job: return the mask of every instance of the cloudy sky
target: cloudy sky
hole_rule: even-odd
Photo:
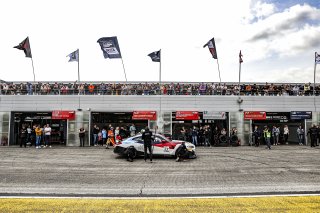
[[[238,82],[239,65],[238,60],[239,51],[242,50],[243,58],[241,82],[313,82],[314,60],[314,52],[320,52],[320,0],[303,1],[291,0],[186,0],[89,0],[48,0],[44,1],[34,0],[7,0],[0,2],[1,37],[0,42],[0,79],[8,81],[33,81],[31,59],[25,57],[23,51],[12,48],[29,35],[33,58],[36,81],[77,81],[77,62],[68,62],[67,55],[78,48],[80,49],[80,81],[125,81],[121,59],[104,59],[103,55],[97,40],[102,37],[117,36],[121,50],[128,81],[157,81],[159,77],[159,63],[154,62],[146,55],[156,50],[162,49],[162,81],[204,82],[219,82],[217,63],[203,45],[213,37],[215,37],[222,82]],[[320,66],[318,65],[317,83],[320,81]]]

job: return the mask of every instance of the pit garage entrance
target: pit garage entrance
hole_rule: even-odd
[[[204,128],[208,126],[210,134],[209,139],[211,145],[220,143],[219,138],[222,129],[225,129],[227,133],[227,138],[229,135],[229,112],[209,112],[205,111],[201,112],[193,111],[177,111],[172,113],[172,138],[175,139],[185,140],[191,142],[192,142],[192,137],[191,133],[193,127],[197,128],[199,145],[204,145]],[[181,132],[182,128],[184,128],[186,133],[183,135]]]
[[[143,118],[145,117],[140,117],[141,119],[138,118],[133,114],[138,111],[133,111],[135,112],[92,112],[91,115],[91,130],[93,129],[93,125],[97,125],[101,131],[105,127],[108,131],[110,125],[115,128],[117,127],[121,128],[122,126],[126,133],[125,132],[127,138],[129,135],[129,130],[131,125],[134,124],[136,129],[136,133],[140,132],[142,128],[143,130],[147,125],[148,127],[148,119]],[[91,137],[93,137],[93,136],[91,131]],[[93,142],[93,138],[92,139],[91,141]],[[152,112],[154,111],[149,111]]]
[[[274,126],[280,129],[279,143],[282,145],[298,145],[299,143],[297,132],[298,127],[301,126],[304,130],[305,133],[304,138],[304,144],[306,141],[307,127],[306,120],[312,119],[312,111],[294,111],[290,112],[244,112],[244,119],[247,120],[251,118],[251,133],[256,125],[262,132],[266,125],[272,133],[273,126]],[[287,143],[285,142],[284,133],[284,128],[285,124],[289,129],[289,134]],[[264,141],[262,138],[261,142],[264,143]],[[273,141],[271,137],[271,142]]]
[[[12,112],[11,116],[10,129],[11,129],[10,134],[10,138],[9,145],[16,145],[20,144],[20,132],[23,125],[25,128],[30,127],[32,131],[31,135],[28,136],[28,142],[32,144],[29,145],[35,145],[35,133],[33,127],[39,124],[42,129],[47,123],[51,127],[51,131],[50,144],[55,145],[66,145],[67,126],[67,122],[68,116],[64,120],[62,117],[58,119],[55,117],[54,112]],[[42,144],[44,144],[44,137],[42,137]]]

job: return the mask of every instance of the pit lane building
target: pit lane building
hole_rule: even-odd
[[[83,126],[87,133],[91,133],[93,124],[104,125],[112,124],[114,126],[135,124],[138,130],[148,125],[153,129],[158,126],[157,131],[174,137],[182,126],[189,128],[193,126],[198,126],[206,125],[223,127],[229,130],[233,127],[237,128],[241,145],[247,145],[251,140],[250,136],[254,125],[265,126],[277,125],[282,128],[284,124],[288,125],[290,130],[289,140],[293,144],[297,144],[296,128],[300,125],[307,130],[311,125],[320,123],[320,96],[246,96],[198,95],[0,95],[0,141],[2,145],[18,145],[18,134],[22,124],[32,125],[36,123],[42,125],[49,123],[53,130],[52,141],[62,142],[67,146],[79,146],[78,130]],[[85,142],[88,147],[91,140],[90,134],[86,134]]]

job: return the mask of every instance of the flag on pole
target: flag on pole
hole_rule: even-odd
[[[97,41],[100,45],[103,52],[104,58],[111,58],[109,59],[118,58],[122,58],[121,54],[120,49],[117,38],[116,36],[112,37],[105,37],[101,38]]]
[[[69,57],[69,61],[67,62],[71,62],[75,61],[79,62],[79,49],[77,49],[77,50],[69,54],[67,57]]]
[[[156,51],[149,54],[148,55],[151,59],[153,62],[160,62],[161,58],[160,54],[160,50],[158,51]]]
[[[320,64],[320,53],[319,55],[316,51],[315,56],[315,62],[316,64]]]
[[[215,44],[215,41],[213,37],[212,39],[207,42],[203,47],[204,49],[207,45],[209,49],[209,50],[211,54],[214,59],[217,59],[217,52]]]
[[[29,39],[28,37],[22,41],[19,45],[13,47],[18,49],[20,50],[23,50],[25,54],[26,57],[32,58],[31,50],[30,45]]]
[[[239,63],[243,63],[243,61],[242,56],[243,56],[241,52],[241,51],[240,49],[239,56]]]

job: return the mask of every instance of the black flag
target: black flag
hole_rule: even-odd
[[[320,53],[319,55],[316,51],[315,56],[315,62],[316,64],[320,64]]]
[[[154,62],[160,62],[161,58],[160,57],[160,50],[158,51],[156,51],[149,54],[148,55],[152,60]]]
[[[13,47],[18,49],[20,50],[23,50],[25,54],[26,57],[32,58],[31,50],[28,36],[26,39],[22,41],[19,45]]]
[[[243,59],[242,58],[243,56],[240,49],[239,56],[239,63],[243,63]]]
[[[120,48],[118,42],[117,37],[105,37],[101,38],[97,41],[100,45],[103,52],[104,58],[111,58],[109,59],[118,58],[122,58],[121,55]]]
[[[215,41],[213,37],[211,40],[206,43],[203,47],[206,48],[204,47],[208,46],[209,50],[212,55],[213,58],[216,59],[217,59],[217,52],[215,44]]]

